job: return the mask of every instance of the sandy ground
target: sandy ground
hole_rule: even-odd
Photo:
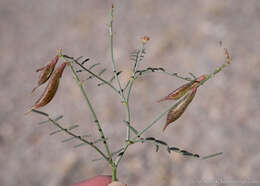
[[[161,131],[166,118],[161,119],[144,137],[152,136],[166,141],[171,145],[202,155],[218,152],[224,152],[222,156],[207,160],[196,160],[173,153],[169,155],[163,147],[157,154],[152,145],[146,144],[135,145],[129,148],[119,167],[118,177],[130,186],[209,185],[260,185],[259,131],[260,113],[260,51],[260,2],[256,0],[247,1],[241,0],[199,0],[187,1],[167,0],[161,1],[133,0],[131,1],[115,1],[114,46],[116,63],[119,70],[124,70],[120,79],[124,85],[129,77],[132,64],[128,53],[140,47],[140,38],[147,34],[151,39],[146,47],[147,53],[139,69],[150,67],[162,67],[171,72],[178,72],[187,76],[190,71],[197,75],[211,72],[224,62],[223,50],[219,45],[220,39],[230,51],[233,60],[231,65],[199,89],[195,98],[181,119],[170,125],[163,134]],[[44,85],[30,96],[31,89],[35,86],[38,76],[35,70],[54,57],[57,48],[62,48],[66,54],[77,57],[81,55],[91,58],[90,65],[97,62],[102,64],[95,70],[101,70],[103,66],[109,68],[103,78],[110,78],[112,72],[110,62],[108,28],[111,1],[99,0],[72,1],[52,0],[39,1],[27,0],[0,0],[0,84],[1,88],[0,95],[0,150],[0,186],[64,186],[100,174],[110,174],[110,168],[103,160],[92,162],[94,158],[99,158],[95,151],[86,146],[79,148],[72,148],[79,143],[73,140],[63,145],[62,140],[67,138],[66,134],[48,135],[56,128],[51,125],[37,125],[38,122],[44,120],[42,116],[35,114],[24,116],[24,112],[29,109],[44,89]],[[132,123],[139,131],[170,103],[156,103],[156,101],[185,82],[162,74],[153,73],[145,76],[135,82],[130,100]],[[61,122],[65,127],[74,124],[81,125],[74,131],[80,134],[91,134],[93,139],[98,137],[93,120],[69,69],[65,69],[57,95],[49,105],[41,109],[52,116],[65,115]],[[84,84],[101,122],[112,149],[117,150],[124,142],[125,131],[123,106],[117,96],[107,86],[97,87],[97,81],[91,80]],[[81,72],[80,78],[85,79],[90,75]]]

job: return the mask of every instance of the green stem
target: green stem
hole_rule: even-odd
[[[110,164],[112,164],[112,156],[109,149],[106,138],[104,134],[98,119],[96,114],[92,106],[92,105],[89,100],[85,90],[84,89],[82,83],[79,78],[77,74],[74,69],[70,63],[68,63],[69,66],[73,74],[73,76],[77,83],[86,102],[89,108],[94,119],[94,123],[95,122],[97,127],[100,134],[100,137],[105,140],[103,142],[107,153],[107,157],[108,156],[110,160]]]
[[[110,83],[94,73],[88,69],[86,68],[82,65],[76,60],[75,59],[70,57],[71,58],[67,58],[71,60],[78,65],[83,69],[92,75],[96,78],[103,82],[103,83],[108,85],[109,86],[117,93],[118,93],[118,90]],[[62,57],[65,61],[64,57],[65,58],[62,54]]]
[[[109,26],[110,44],[110,48],[111,62],[112,68],[114,75],[115,79],[117,83],[120,95],[121,102],[125,105],[126,113],[126,123],[127,121],[129,125],[126,128],[126,140],[127,142],[130,138],[130,126],[129,128],[130,122],[130,113],[128,101],[126,99],[124,95],[123,90],[120,83],[117,73],[117,71],[114,58],[113,43],[113,5],[110,12],[110,22]]]
[[[136,58],[136,59],[133,70],[131,79],[130,79],[128,92],[127,95],[127,102],[129,102],[129,99],[133,85],[135,78],[136,80],[135,74],[138,68],[140,60],[141,55],[143,54],[144,48],[144,43],[142,43],[142,46],[140,51],[137,57]]]
[[[193,81],[193,79],[189,77],[183,77],[181,76],[177,73],[172,73],[168,72],[165,70],[160,70],[160,68],[154,68],[158,70],[151,71],[147,69],[140,71],[138,71],[136,72],[137,76],[136,74],[136,79],[143,75],[151,72],[153,73],[155,72],[165,74],[171,76],[176,77],[183,80],[189,81]]]
[[[225,47],[224,49],[226,57],[225,59],[225,63],[223,64],[215,70],[215,71],[208,75],[208,77],[203,80],[200,84],[199,86],[203,85],[205,82],[212,78],[218,73],[224,69],[229,63],[230,65],[231,60],[232,60],[227,49]]]
[[[40,111],[33,109],[32,111],[39,114],[43,115],[48,118],[49,121],[57,127],[69,135],[89,145],[97,151],[104,159],[110,163],[110,161],[108,157],[96,146],[92,143],[82,137],[75,134],[67,129],[62,127],[60,124],[51,118],[50,118],[48,114],[41,111]]]
[[[118,86],[119,92],[121,96],[121,101],[123,102],[126,101],[122,98],[124,98],[124,96],[121,86],[117,73],[117,69],[116,69],[114,57],[113,46],[113,8],[112,6],[110,13],[110,21],[109,28],[110,44],[110,51],[111,59],[112,69]]]
[[[114,166],[113,168],[112,166],[112,180],[116,180],[116,173],[118,165],[124,153],[127,149],[129,145],[130,133],[130,113],[128,100],[126,99],[124,95],[123,90],[120,83],[117,72],[114,58],[113,45],[113,5],[112,6],[110,13],[110,22],[109,26],[110,44],[110,48],[111,62],[112,68],[114,75],[116,81],[118,86],[121,102],[124,104],[126,112],[126,118],[125,123],[126,121],[128,125],[126,127],[126,138],[125,143],[123,149],[119,154],[115,161]]]
[[[114,162],[115,162],[115,166],[118,167],[118,165],[124,154],[131,143],[129,142],[131,141],[126,141],[126,142],[123,147],[123,148],[119,153],[119,154]]]
[[[153,120],[141,131],[137,134],[135,134],[137,135],[130,140],[133,141],[140,137],[141,135],[149,129],[158,121],[170,110],[175,107],[182,101],[185,99],[185,96],[183,97],[176,102],[172,104],[162,112]]]
[[[117,168],[118,167],[114,166],[112,168],[112,182],[115,181],[117,181]]]

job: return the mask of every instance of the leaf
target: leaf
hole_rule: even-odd
[[[98,75],[101,76],[106,70],[106,68],[105,68],[101,70]]]
[[[31,111],[48,117],[50,116],[48,114],[38,110],[34,109],[31,110]]]
[[[207,159],[218,156],[223,154],[223,152],[220,152],[216,153],[202,157],[202,159]]]
[[[85,65],[83,64],[90,60],[90,58],[86,58],[85,60],[81,62],[81,65]]]
[[[156,146],[156,152],[160,151],[159,150],[159,145],[158,144],[154,145]]]
[[[76,137],[72,137],[65,139],[60,142],[64,143],[70,141],[74,139],[76,139]]]
[[[124,122],[130,129],[131,130],[135,133],[133,134],[136,134],[137,136],[138,132],[134,127],[133,127],[128,123],[130,122],[125,121]]]
[[[80,126],[78,125],[74,125],[70,127],[69,126],[68,130],[72,130]]]
[[[160,140],[155,140],[156,143],[159,143],[163,145],[167,146],[169,145],[165,142]]]
[[[150,140],[153,141],[157,140],[153,137],[148,137],[144,139],[148,141]]]

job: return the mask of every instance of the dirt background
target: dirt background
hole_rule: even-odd
[[[153,145],[143,144],[131,146],[122,160],[118,173],[119,179],[131,186],[208,185],[260,185],[259,127],[260,117],[260,33],[260,0],[199,0],[187,1],[167,0],[161,1],[134,0],[130,1],[115,1],[114,46],[117,69],[125,71],[120,77],[123,85],[130,76],[131,63],[128,54],[135,49],[140,48],[140,38],[147,34],[151,39],[146,47],[147,53],[140,67],[142,69],[150,66],[167,68],[171,72],[178,72],[186,76],[190,71],[197,75],[211,72],[224,62],[223,50],[219,45],[220,39],[230,51],[233,60],[231,65],[199,89],[195,98],[181,119],[171,126],[162,134],[161,130],[166,118],[161,119],[144,137],[152,136],[166,141],[171,145],[202,155],[218,152],[224,152],[222,156],[207,160],[196,160],[173,153],[169,154],[163,148],[156,154]],[[98,156],[90,147],[72,148],[77,144],[76,140],[63,144],[62,140],[67,138],[65,134],[49,135],[56,128],[51,125],[37,125],[38,122],[44,120],[42,116],[35,114],[24,116],[24,112],[29,109],[44,89],[43,85],[34,95],[30,95],[31,89],[35,86],[38,76],[35,70],[48,62],[55,54],[57,48],[62,48],[66,54],[77,57],[83,55],[91,59],[90,64],[97,62],[103,64],[95,70],[105,67],[109,69],[103,77],[109,79],[111,75],[108,30],[110,1],[100,0],[93,1],[87,0],[68,1],[54,0],[36,1],[30,0],[0,0],[0,87],[0,150],[0,186],[65,186],[101,174],[110,174],[110,168],[103,160],[92,162]],[[154,73],[145,76],[135,82],[130,104],[133,124],[140,131],[157,114],[168,106],[169,102],[159,104],[155,102],[185,82],[176,78]],[[91,134],[93,139],[98,137],[93,120],[69,69],[65,69],[59,89],[53,101],[41,110],[50,113],[52,117],[64,114],[63,125],[79,124],[80,128],[74,130],[80,134]],[[97,81],[91,80],[85,84],[90,99],[93,103],[109,141],[110,148],[117,149],[124,143],[125,127],[123,122],[124,116],[123,108],[117,96],[107,87],[96,87]],[[80,77],[84,79],[88,77],[88,73],[82,73]]]

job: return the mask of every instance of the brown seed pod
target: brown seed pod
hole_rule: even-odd
[[[167,96],[158,101],[159,102],[161,102],[167,100],[177,100],[186,94],[187,92],[188,91],[193,88],[198,87],[198,86],[202,80],[204,80],[207,76],[208,75],[203,75],[199,77],[195,79],[195,80],[185,84],[178,88],[172,92]]]
[[[53,72],[56,65],[58,61],[59,57],[58,55],[53,59],[45,66],[36,70],[36,72],[42,71],[39,77],[39,79],[36,87],[34,89],[33,87],[32,93],[40,86],[46,82],[50,77]]]
[[[168,112],[167,119],[167,120],[163,128],[163,132],[164,132],[168,125],[173,122],[177,120],[177,119],[181,117],[181,116],[184,112],[190,103],[193,99],[196,93],[197,89],[198,88],[192,88],[192,89],[188,91],[188,92],[185,96],[183,100]]]
[[[41,97],[37,100],[32,108],[26,113],[25,114],[29,113],[32,109],[35,109],[44,106],[50,102],[53,98],[55,95],[58,88],[60,79],[62,75],[64,69],[66,65],[66,63],[62,63],[55,71],[52,75],[47,86],[44,91]]]

